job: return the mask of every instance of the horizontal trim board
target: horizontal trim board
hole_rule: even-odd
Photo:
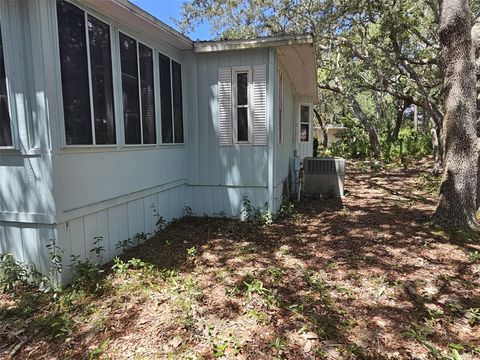
[[[266,189],[269,187],[266,185],[241,185],[243,186],[237,185],[225,185],[199,184],[187,184],[189,183],[185,184],[188,186],[195,187],[209,187],[216,188],[214,187],[229,188],[235,189],[248,188],[253,188]]]
[[[258,38],[246,40],[236,40],[214,41],[204,41],[194,42],[194,53],[200,53],[215,52],[233,50],[238,50],[258,48],[275,47],[293,45],[309,44],[313,46],[313,39],[311,35],[307,34],[308,35],[296,35],[273,37]]]
[[[159,192],[169,190],[181,186],[186,185],[186,179],[185,178],[150,188],[142,190],[99,202],[86,205],[79,208],[70,209],[65,211],[61,214],[57,215],[56,223],[61,223],[103,210],[135,200],[149,196]]]
[[[55,222],[55,216],[52,214],[39,214],[33,213],[11,212],[0,212],[0,221],[15,223],[41,224],[46,225],[53,225]]]

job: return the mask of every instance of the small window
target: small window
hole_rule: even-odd
[[[94,17],[86,14],[82,9],[64,1],[57,1],[57,16],[62,85],[66,145],[116,144],[113,96],[112,63],[110,41],[110,27],[106,24]]]
[[[234,106],[234,133],[236,142],[242,143],[246,143],[250,141],[250,132],[249,95],[250,71],[234,71],[233,84]]]
[[[300,109],[300,141],[303,142],[308,142],[310,138],[310,106],[302,105]]]
[[[11,121],[9,111],[8,102],[8,98],[6,82],[6,76],[2,37],[1,30],[0,32],[0,147],[9,147],[13,146],[12,134],[11,127]]]
[[[278,140],[279,144],[283,144],[284,139],[283,138],[283,128],[284,106],[284,76],[280,69],[279,68],[278,77],[278,97],[279,105],[278,126]]]
[[[154,93],[153,66],[153,51],[148,47],[140,43],[128,36],[121,33],[119,34],[122,83],[123,109],[124,120],[125,144],[156,144]]]
[[[162,138],[162,143],[184,143],[183,115],[182,84],[181,65],[163,54],[159,53],[160,83],[161,110]]]

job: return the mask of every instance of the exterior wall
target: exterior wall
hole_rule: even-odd
[[[290,191],[296,194],[299,185],[298,180],[299,172],[303,158],[307,156],[312,156],[313,150],[313,127],[312,120],[310,120],[310,141],[307,143],[300,143],[299,138],[300,104],[306,104],[313,106],[313,98],[298,95],[285,67],[279,60],[276,66],[275,87],[275,107],[274,132],[275,136],[274,177],[274,185],[273,189],[274,203],[274,211],[277,211],[281,205],[285,191]],[[284,75],[283,104],[283,141],[279,142],[279,88],[278,69],[280,69]]]
[[[46,246],[51,239],[65,251],[63,257],[66,266],[72,255],[94,260],[91,251],[95,237],[102,237],[105,249],[104,262],[119,254],[116,246],[120,240],[133,239],[139,234],[153,234],[159,215],[166,221],[184,216],[186,205],[197,215],[239,216],[243,208],[243,197],[247,197],[255,207],[275,212],[280,205],[282,184],[294,165],[297,101],[291,82],[286,80],[284,128],[284,143],[279,145],[275,118],[278,114],[275,83],[277,62],[273,48],[200,54],[175,49],[163,42],[161,31],[155,40],[138,29],[127,27],[113,16],[109,18],[95,8],[95,2],[71,1],[111,26],[113,77],[117,146],[65,146],[62,95],[55,0],[37,1],[20,0],[0,2],[0,22],[7,52],[7,71],[9,75],[15,145],[13,149],[0,149],[0,252],[11,252],[21,261],[35,263],[42,272],[47,273],[50,267]],[[184,130],[185,144],[124,145],[121,77],[119,66],[118,35],[119,30],[154,49],[155,92],[157,139],[161,139],[158,51],[182,64]],[[219,146],[217,86],[219,67],[251,66],[267,64],[267,116],[268,144]],[[62,281],[69,282],[71,275],[64,270]]]
[[[241,213],[242,196],[247,196],[254,206],[264,208],[267,200],[265,194],[268,190],[268,146],[244,145],[219,146],[218,127],[218,112],[219,106],[217,98],[218,68],[223,67],[250,66],[262,64],[268,64],[268,48],[259,50],[236,51],[200,54],[196,56],[197,94],[198,118],[194,119],[188,124],[189,130],[188,144],[189,148],[188,165],[189,172],[188,181],[194,195],[193,208],[194,213],[200,215],[204,214],[213,215],[223,211],[228,215],[237,216]],[[271,85],[267,78],[267,87]]]
[[[10,116],[12,128],[13,148],[0,148],[0,252],[11,252],[19,261],[35,263],[41,272],[49,272],[49,257],[45,245],[55,237],[54,223],[55,207],[51,166],[52,162],[49,126],[50,104],[48,93],[50,65],[43,60],[44,53],[43,44],[49,41],[48,25],[49,21],[41,2],[19,1],[0,1],[0,22],[3,40]]]
[[[278,102],[278,91],[279,87],[278,80],[278,76],[276,76],[276,96],[277,101],[276,108],[275,131],[275,147],[276,159],[274,168],[275,170],[274,192],[275,208],[278,209],[280,207],[283,197],[284,182],[288,180],[293,188],[294,184],[296,171],[295,166],[295,156],[297,131],[296,126],[296,118],[297,114],[296,107],[296,103],[297,99],[293,85],[284,68],[279,64],[284,74],[284,93],[283,116],[283,143],[279,142]],[[288,178],[290,174],[290,180]]]
[[[117,248],[120,241],[130,239],[133,245],[137,244],[139,234],[144,234],[148,237],[154,234],[159,216],[166,222],[183,217],[185,213],[185,204],[190,204],[189,191],[185,185],[180,185],[166,190],[140,194],[126,202],[110,206],[104,209],[86,214],[70,220],[61,222],[56,226],[57,244],[63,248],[65,252],[63,256],[65,271],[62,272],[62,279],[64,283],[71,281],[71,274],[68,270],[68,265],[72,256],[78,256],[81,261],[88,259],[94,262],[100,261],[92,251],[96,237],[102,237],[101,245],[105,248],[102,258],[103,264],[121,253],[121,249]]]

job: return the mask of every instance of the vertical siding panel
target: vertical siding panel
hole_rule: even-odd
[[[97,213],[95,213],[84,216],[84,233],[86,257],[93,262],[97,262],[98,259],[95,253],[92,251],[95,245],[94,244],[95,239],[94,238],[98,236],[98,232]]]
[[[123,204],[118,207],[118,219],[119,237],[115,239],[110,239],[110,240],[113,244],[115,249],[115,247],[119,241],[127,240],[129,238],[128,205],[129,204]]]
[[[145,233],[145,215],[146,215],[145,211],[145,207],[144,203],[145,199],[141,198],[136,201],[136,211],[137,221],[136,219],[137,229],[136,234]]]
[[[12,254],[17,260],[23,262],[23,254],[21,232],[19,227],[10,226],[6,226],[5,230],[6,244],[6,252]]]
[[[156,221],[154,217],[154,209],[157,210],[156,199],[156,193],[155,195],[151,195],[145,198],[144,204],[145,220],[145,232],[150,234],[151,236],[154,232],[154,226]]]
[[[97,213],[97,226],[98,232],[97,236],[103,236],[102,246],[106,249],[102,255],[102,262],[105,263],[111,259],[111,255],[109,235],[108,210],[102,210]]]
[[[66,233],[66,238],[70,241],[71,247],[71,255],[77,256],[78,255],[80,256],[80,260],[84,261],[86,258],[85,235],[84,232],[84,218],[82,217],[67,222]]]
[[[129,238],[133,241],[135,236],[137,232],[137,208],[136,203],[135,201],[131,201],[127,203],[128,226],[128,238]]]
[[[59,242],[58,237],[53,230],[53,228],[50,224],[45,226],[41,226],[36,229],[36,234],[38,254],[38,267],[40,271],[44,274],[49,274],[51,265],[51,261],[49,251],[46,246],[46,245],[50,243],[50,240],[54,240],[57,246]],[[68,245],[67,249],[63,248],[65,253],[69,247]],[[62,256],[65,257],[65,254]]]
[[[218,184],[220,175],[219,156],[220,125],[219,100],[218,77],[219,75],[218,56],[214,56],[209,63],[207,76],[208,82],[208,92],[210,97],[208,114],[209,118],[208,125],[208,137],[207,142],[208,150],[209,184]],[[227,118],[230,122],[230,131],[223,132],[225,127],[222,128],[222,135],[229,135],[228,143],[231,143],[231,135],[232,131],[231,122],[231,114]],[[226,141],[222,138],[222,144]],[[231,99],[229,95],[230,103],[231,108]],[[231,88],[230,91],[231,96]]]
[[[79,255],[83,256],[82,261],[84,258],[84,249],[82,253],[80,253],[79,249],[72,248],[71,235],[71,222],[69,223],[62,223],[57,226],[56,233],[56,241],[57,245],[64,250],[63,255],[62,264],[63,268],[60,277],[62,282],[67,283],[72,280],[72,273],[70,267],[71,265],[72,255]],[[74,224],[73,229],[74,230],[80,227],[77,220],[77,224]],[[81,244],[83,248],[83,238]],[[83,229],[83,224],[81,228]]]
[[[37,237],[37,233],[35,225],[27,224],[29,225],[22,226],[21,231],[21,237],[23,253],[23,261],[27,264],[34,264],[40,272],[39,263],[39,243]]]
[[[2,223],[0,223],[0,253],[5,253],[7,248],[7,244],[6,233],[5,225]]]
[[[112,258],[120,255],[121,249],[116,249],[116,245],[118,241],[125,240],[128,236],[128,230],[126,235],[126,237],[122,239],[121,230],[120,206],[116,206],[108,209],[107,213],[108,229],[108,246],[110,255]]]
[[[168,214],[169,200],[168,193],[165,191],[158,193],[158,211],[163,220],[168,221],[169,213]]]
[[[199,149],[198,154],[193,154],[196,158],[199,164],[199,184],[207,184],[209,177],[209,169],[208,146],[207,142],[208,140],[209,113],[208,109],[211,96],[208,90],[209,89],[208,82],[206,77],[208,68],[207,63],[210,57],[202,56],[198,58],[198,72],[199,76],[198,83],[198,89],[197,93],[199,98],[198,103],[199,106],[198,111],[198,120],[199,128],[198,132],[199,136]]]
[[[192,208],[195,214],[195,215],[199,216],[202,215],[203,211],[203,187],[199,186],[197,186],[193,188],[192,193],[192,202],[193,208]]]

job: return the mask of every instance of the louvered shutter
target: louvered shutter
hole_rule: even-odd
[[[218,68],[218,91],[219,113],[219,145],[232,145],[232,91],[231,68]]]
[[[253,141],[254,145],[267,145],[267,130],[266,107],[266,65],[255,65],[253,68],[253,112]]]

